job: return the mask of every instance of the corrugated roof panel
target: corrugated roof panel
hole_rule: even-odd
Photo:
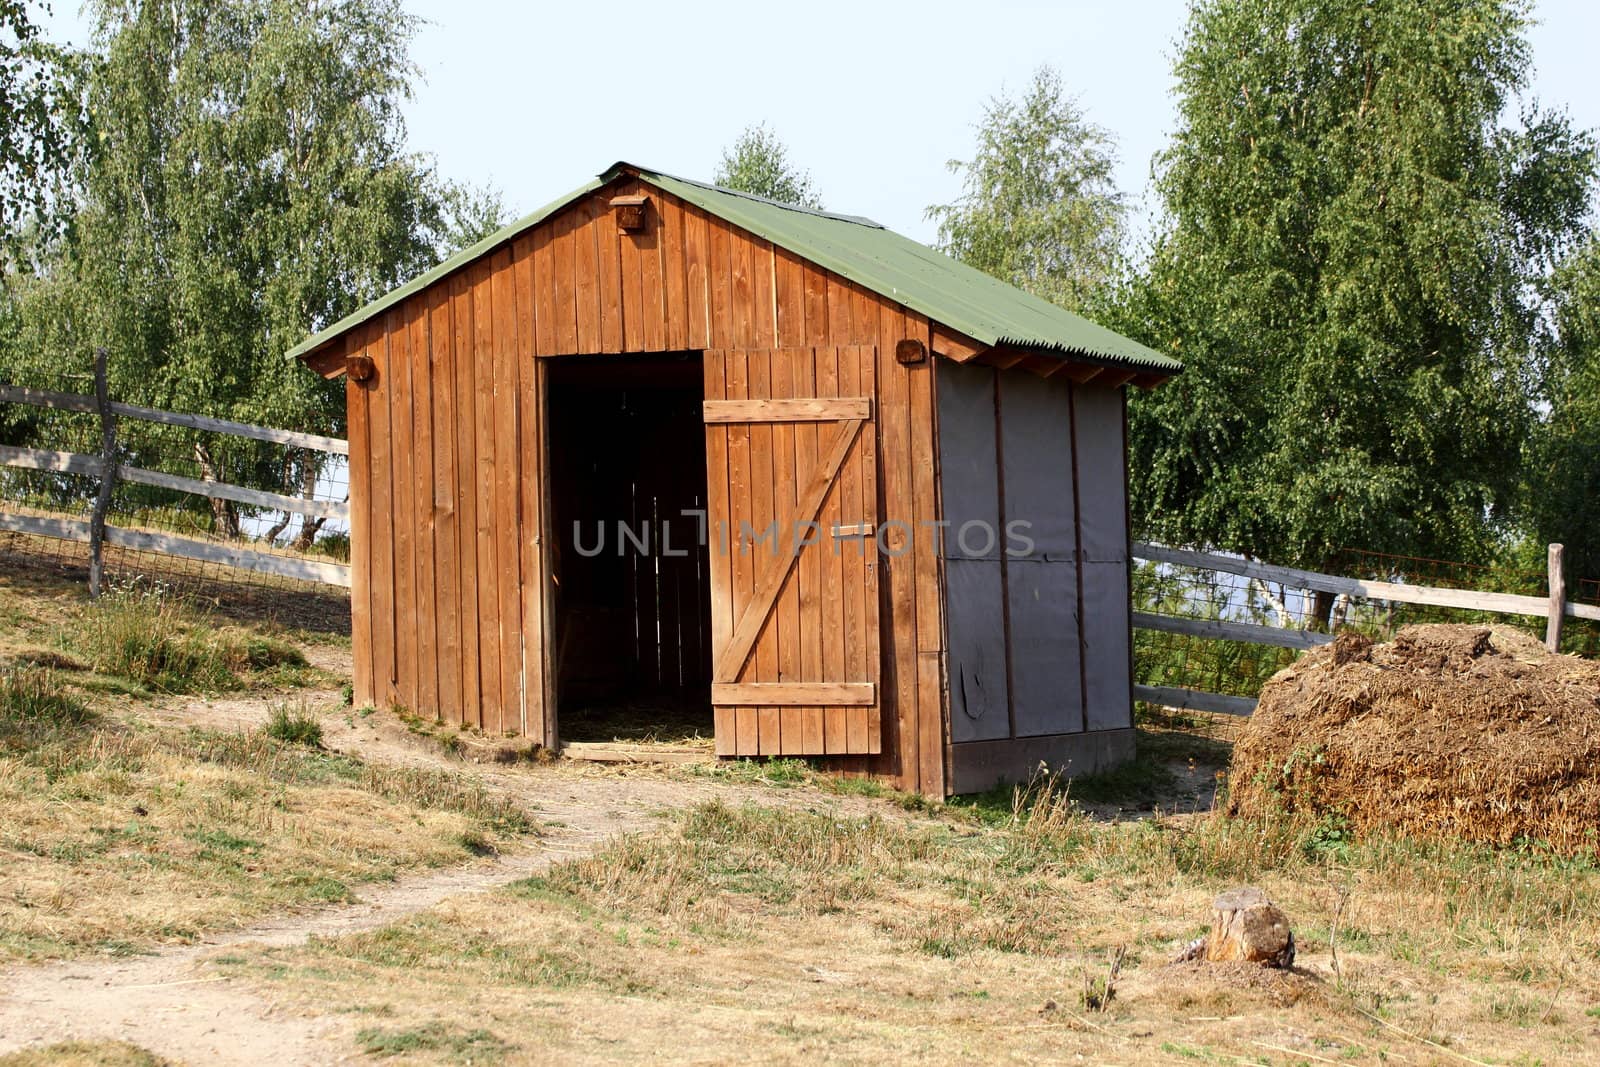
[[[303,355],[538,223],[577,198],[630,171],[678,198],[986,345],[1011,345],[1065,356],[1082,356],[1170,374],[1182,369],[1179,362],[863,218],[794,207],[621,162],[585,186],[459,254],[400,289],[326,329],[290,351],[291,356]]]

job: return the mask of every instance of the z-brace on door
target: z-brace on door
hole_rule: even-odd
[[[872,345],[762,350],[709,350],[704,355],[712,624],[712,660],[716,750],[723,755],[877,754],[882,750],[879,668],[876,451],[873,415],[876,352]]]

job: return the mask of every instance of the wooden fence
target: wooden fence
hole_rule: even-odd
[[[235,485],[209,478],[190,478],[119,463],[117,420],[132,419],[284,445],[293,448],[347,457],[349,444],[343,440],[191,414],[170,412],[110,400],[104,351],[95,354],[95,396],[86,396],[0,384],[0,402],[99,415],[102,448],[99,455],[0,445],[0,466],[24,470],[67,473],[100,478],[89,521],[0,511],[0,531],[88,543],[90,596],[98,596],[101,587],[103,545],[150,552],[274,576],[349,588],[350,566],[260,550],[244,542],[220,541],[107,525],[113,489],[121,481],[304,516],[348,521],[349,502],[317,500]]]
[[[1134,559],[1177,567],[1225,573],[1293,589],[1377,601],[1467,610],[1546,619],[1546,647],[1558,651],[1564,619],[1571,618],[1600,621],[1600,606],[1571,603],[1566,599],[1561,544],[1548,546],[1549,595],[1544,597],[1357,579],[1261,563],[1253,560],[1137,542],[1133,547]],[[1131,624],[1136,628],[1200,637],[1306,650],[1333,641],[1333,634],[1304,629],[1134,611]],[[1257,699],[1186,688],[1135,684],[1134,698],[1164,706],[1246,716],[1254,712]]]

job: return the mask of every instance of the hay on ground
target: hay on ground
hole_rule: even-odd
[[[1343,816],[1358,833],[1381,827],[1406,834],[1504,845],[1520,841],[1544,842],[1566,854],[1594,850],[1600,821],[1600,663],[1548,653],[1538,641],[1511,628],[1465,625],[1408,626],[1386,645],[1350,633],[1306,655],[1266,683],[1256,712],[1236,742],[1230,776],[1229,813],[1261,816],[1284,810]]]

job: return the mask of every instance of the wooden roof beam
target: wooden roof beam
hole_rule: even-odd
[[[324,379],[333,379],[345,373],[347,369],[343,346],[328,345],[303,358],[306,365]]]
[[[932,331],[932,350],[937,354],[958,362],[967,362],[991,350],[991,346],[985,345],[935,322]]]

